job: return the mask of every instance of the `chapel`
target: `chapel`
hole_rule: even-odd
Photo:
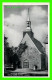
[[[22,44],[25,43],[27,43],[25,44],[29,47],[22,53],[21,58],[21,68],[27,68],[37,70],[45,70],[46,68],[46,56],[45,49],[41,43],[42,42],[38,41],[35,37],[34,39],[34,34],[31,27],[31,23],[29,15],[29,8],[28,10],[28,18],[26,22],[27,25],[25,31],[23,31],[23,38],[21,42]]]

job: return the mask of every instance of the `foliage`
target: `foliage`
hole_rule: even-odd
[[[14,54],[12,49],[14,48],[10,47],[9,48],[9,43],[7,41],[7,36],[6,38],[4,34],[4,64],[8,65],[12,64],[12,55]]]
[[[6,38],[4,34],[4,64],[11,65],[13,64],[13,68],[15,69],[17,67],[15,66],[20,67],[20,59],[22,54],[28,46],[27,46],[25,41],[25,43],[21,43],[18,47],[12,47],[14,46],[10,47],[9,48],[9,43],[7,41],[8,38],[7,37]]]
[[[20,59],[22,53],[25,51],[28,46],[26,45],[26,41],[25,43],[21,43],[18,48],[17,53]]]

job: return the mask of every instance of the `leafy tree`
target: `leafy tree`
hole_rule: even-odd
[[[4,64],[10,65],[13,64],[13,68],[16,69],[16,65],[19,69],[21,67],[20,64],[20,59],[22,54],[28,46],[26,45],[26,41],[25,43],[21,43],[18,47],[12,47],[14,46],[10,47],[9,48],[9,43],[7,41],[7,36],[6,38],[4,34]]]
[[[14,57],[15,57],[14,65],[14,67],[17,61],[18,68],[21,68],[21,63],[20,65],[21,61],[21,59],[20,61],[22,53],[25,51],[28,46],[26,45],[26,41],[25,43],[20,43],[20,46],[19,44],[18,49],[16,46],[15,51],[16,53]],[[17,60],[16,58],[17,56]]]
[[[26,45],[26,41],[25,43],[21,43],[18,48],[17,52],[19,59],[24,51],[25,53],[25,49],[26,50],[28,46]]]
[[[4,64],[8,64],[8,60],[7,49],[9,46],[8,42],[7,41],[7,36],[6,38],[4,34]]]
[[[12,63],[12,59],[13,51],[12,47],[9,47],[9,43],[7,41],[7,36],[6,38],[4,34],[4,64],[9,65],[13,64]]]

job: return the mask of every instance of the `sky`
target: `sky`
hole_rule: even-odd
[[[4,9],[4,33],[7,38],[8,36],[8,41],[10,48],[12,46],[17,47],[20,43],[23,37],[23,31],[26,29],[27,25],[26,23],[28,15],[28,7],[29,9],[29,14],[31,23],[31,27],[34,34],[34,38],[35,38],[41,42],[43,43],[45,39],[48,34],[48,6],[46,5],[17,5],[19,6],[15,5],[11,5],[7,6],[5,4]]]

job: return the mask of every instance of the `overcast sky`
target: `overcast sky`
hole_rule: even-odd
[[[31,26],[32,30],[34,33],[34,38],[35,38],[41,42],[44,42],[44,40],[48,33],[48,6],[46,5],[18,5],[20,6],[15,5],[17,6],[13,5],[14,6],[9,5],[7,9],[7,6],[4,6],[4,25],[5,23],[4,28],[4,32],[6,37],[8,37],[8,41],[11,47],[12,46],[17,47],[22,39],[23,37],[23,31],[26,29],[27,25],[26,26],[27,17],[28,15],[27,16],[28,9],[29,7],[29,14],[30,12],[29,16],[30,14]]]

